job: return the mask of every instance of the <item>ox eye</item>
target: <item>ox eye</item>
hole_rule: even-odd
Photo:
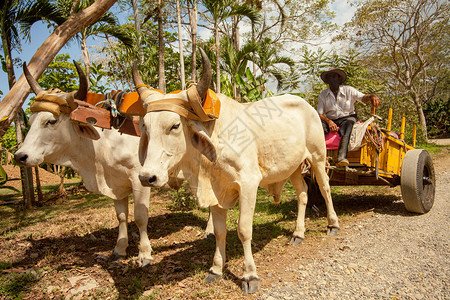
[[[52,125],[56,124],[57,120],[49,120],[44,124],[47,125]]]
[[[176,123],[178,124],[174,124],[171,128],[170,130],[173,131],[171,130],[175,130],[179,128],[180,124],[181,123]]]

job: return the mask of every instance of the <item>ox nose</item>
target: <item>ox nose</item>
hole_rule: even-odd
[[[20,153],[16,153],[14,156],[15,161],[19,164],[25,164],[28,157],[28,155],[26,154]]]
[[[147,186],[152,186],[156,183],[157,179],[157,176],[155,175],[152,176],[148,175],[139,175],[139,180],[141,181],[142,185]]]

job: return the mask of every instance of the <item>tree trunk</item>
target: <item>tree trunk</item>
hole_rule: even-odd
[[[37,166],[35,167],[34,168],[35,172],[36,184],[36,190],[39,204],[43,202],[43,196],[42,189],[40,181],[39,171],[39,167]]]
[[[132,84],[127,71],[125,67],[119,58],[117,54],[114,50],[113,46],[107,34],[105,34],[105,37],[116,60],[123,73],[124,74],[129,87],[132,92],[134,89],[134,85]]]
[[[34,203],[35,198],[34,197],[34,190],[33,183],[32,168],[28,167],[20,166],[20,170],[22,187],[22,191],[24,203],[24,207],[27,209],[31,209]],[[24,123],[24,113],[21,108],[15,117],[15,124],[17,144],[21,144],[24,138],[23,134],[23,130],[25,126]]]
[[[219,53],[220,53],[219,49],[220,45],[219,38],[219,33],[218,26],[216,23],[215,30],[215,46],[216,64],[216,93],[220,93],[220,65],[219,60],[220,56]]]
[[[240,36],[239,35],[239,16],[232,16],[232,37],[233,47],[236,52],[239,51],[240,46],[239,41]]]
[[[253,54],[253,63],[252,61],[253,69],[253,74],[256,75],[256,62],[255,64],[256,60],[256,51],[254,51]],[[255,25],[254,27],[253,21],[251,25],[252,27],[252,41],[255,42],[256,42],[255,29]]]
[[[85,66],[85,72],[87,80],[88,85],[88,89],[89,91],[90,82],[89,78],[90,74],[90,60],[87,43],[86,36],[83,32],[82,36],[81,45],[81,49],[83,62]]]
[[[30,72],[34,78],[38,79],[62,47],[77,33],[83,28],[93,23],[105,13],[117,0],[97,0],[92,5],[76,14],[69,17],[69,19],[55,29],[53,33],[49,36],[39,48],[31,59],[28,65]],[[30,91],[29,86],[23,74],[0,103],[0,138],[4,135],[18,111],[26,99]]]
[[[143,63],[144,59],[144,56],[141,44],[141,34],[140,19],[138,5],[137,0],[132,0],[132,4],[133,8],[134,16],[135,23],[134,23],[136,31],[137,31],[137,43],[140,63]]]
[[[60,183],[58,191],[59,193],[59,198],[65,201],[66,199],[67,201],[67,192],[64,187],[64,175],[66,167],[60,166],[58,166],[58,174],[60,178]]]
[[[429,142],[427,132],[427,127],[426,120],[420,100],[417,94],[413,92],[412,91],[412,96],[416,109],[417,114],[419,118],[419,122],[422,130],[422,133],[423,137],[427,143]]]
[[[196,46],[197,26],[197,6],[196,1],[193,1],[193,6],[191,10],[189,11],[190,21],[191,32],[192,48],[192,72],[191,79],[194,83],[196,80],[196,71],[197,73],[196,66]]]
[[[158,0],[158,29],[159,47],[158,51],[159,63],[159,68],[158,73],[159,79],[158,83],[159,89],[165,93],[166,91],[165,71],[164,58],[164,41],[163,20],[162,11],[163,5],[162,0]]]
[[[3,32],[1,33],[3,49],[5,60],[5,67],[7,74],[8,78],[9,88],[11,89],[12,87],[15,83],[15,78],[12,60],[10,44],[9,40],[7,38]]]
[[[20,170],[22,187],[22,191],[25,209],[31,209],[34,201],[33,178],[31,168],[22,166],[20,166]],[[11,48],[10,40],[9,40],[2,31],[2,40],[5,59],[5,67],[7,71],[8,77],[8,82],[10,91],[16,82],[13,65],[12,61]],[[15,121],[16,139],[18,145],[23,142],[23,131],[25,128],[24,113],[21,107],[15,117]],[[6,127],[5,133],[7,129]]]
[[[176,0],[177,13],[178,31],[179,44],[180,60],[180,66],[181,88],[182,90],[186,88],[185,83],[185,75],[184,60],[183,49],[182,36],[181,17],[181,12],[179,0]]]

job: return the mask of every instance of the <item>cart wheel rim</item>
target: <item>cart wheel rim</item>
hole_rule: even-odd
[[[423,198],[422,203],[424,207],[427,211],[433,206],[434,200],[435,187],[434,176],[433,172],[427,164],[425,164],[423,168],[422,177],[422,188]]]

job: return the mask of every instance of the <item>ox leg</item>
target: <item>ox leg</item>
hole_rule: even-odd
[[[334,209],[333,203],[332,202],[331,191],[329,183],[329,178],[326,172],[325,164],[325,160],[320,160],[318,161],[312,162],[312,167],[315,174],[318,185],[322,195],[325,200],[326,205],[327,209],[327,216],[328,222],[327,235],[337,235],[340,229],[337,215]]]
[[[291,245],[297,245],[301,243],[304,239],[305,227],[305,217],[307,201],[307,186],[301,173],[301,170],[298,170],[291,175],[290,180],[292,184],[296,191],[296,195],[298,203],[298,212],[296,224],[296,228],[293,234],[293,236],[290,242]]]
[[[223,267],[225,263],[226,257],[226,236],[227,232],[226,223],[226,217],[227,213],[226,209],[220,208],[219,209],[218,205],[210,207],[210,217],[212,217],[215,237],[216,239],[216,248],[214,256],[213,263],[205,280],[208,284],[222,277],[222,273]]]
[[[209,215],[207,224],[204,235],[203,236],[204,239],[212,239],[214,236],[214,229],[213,218],[211,208],[209,208]]]
[[[244,272],[242,280],[242,286],[243,292],[249,294],[257,292],[260,288],[260,280],[257,274],[256,267],[253,257],[251,248],[252,236],[252,225],[256,201],[257,188],[258,184],[253,187],[245,189],[247,190],[241,189],[239,201],[239,206],[240,210],[239,214],[238,231],[238,235],[242,243],[244,251]]]
[[[139,248],[138,263],[142,268],[152,263],[153,261],[151,254],[152,249],[151,246],[147,231],[148,219],[148,212],[150,193],[150,188],[145,188],[138,191],[136,189],[133,193],[134,199],[134,208],[135,222],[139,230],[140,236]]]
[[[126,250],[128,246],[128,234],[127,230],[128,208],[128,197],[118,200],[114,200],[114,202],[117,218],[119,222],[119,234],[117,240],[116,245],[110,258],[110,259],[114,260],[118,260],[122,259],[126,257]]]

